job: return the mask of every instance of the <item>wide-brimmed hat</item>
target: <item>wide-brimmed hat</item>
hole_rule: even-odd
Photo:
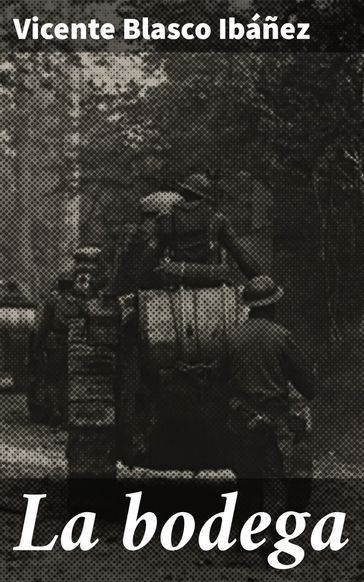
[[[275,284],[273,280],[268,275],[263,275],[253,278],[246,286],[243,295],[245,302],[251,307],[259,307],[266,306],[277,303],[282,298],[284,294],[283,288]]]
[[[212,186],[211,181],[206,174],[200,173],[196,173],[191,175],[185,180],[177,184],[178,188],[183,191],[191,193],[203,199],[206,196],[211,196],[211,190]]]

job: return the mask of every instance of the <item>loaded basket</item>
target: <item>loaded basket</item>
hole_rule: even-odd
[[[219,441],[215,428],[222,419],[220,402],[215,398],[224,382],[224,365],[229,335],[236,324],[247,318],[248,312],[242,301],[242,288],[223,285],[219,287],[191,289],[184,288],[143,290],[106,301],[100,298],[89,304],[85,321],[74,321],[70,324],[68,368],[68,426],[69,434],[68,457],[70,474],[76,476],[112,478],[116,475],[116,461],[120,460],[124,465],[151,468],[187,469],[204,468],[212,468],[221,462],[210,458],[205,447],[212,449],[213,440]]]
[[[223,454],[211,457],[212,443],[223,444],[218,435],[225,422],[223,397],[226,359],[229,336],[236,325],[247,318],[248,312],[242,300],[242,287],[222,285],[217,287],[191,289],[182,286],[172,289],[140,291],[138,299],[139,311],[139,342],[143,369],[147,377],[158,377],[157,388],[151,396],[154,402],[154,424],[149,443],[150,456],[148,460],[151,466],[162,468],[195,469],[220,467],[227,457]]]

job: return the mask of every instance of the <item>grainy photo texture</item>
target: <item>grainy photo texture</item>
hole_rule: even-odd
[[[175,552],[164,552],[157,536],[139,553],[122,549],[122,519],[129,502],[124,495],[143,490],[145,511],[155,511],[162,525],[174,511],[192,511],[197,523],[224,509],[221,494],[239,492],[232,531],[257,511],[266,511],[275,519],[285,511],[310,512],[312,522],[334,511],[346,511],[351,543],[338,555],[311,550],[304,532],[301,542],[308,556],[290,575],[295,580],[360,580],[362,575],[363,475],[363,209],[363,58],[360,52],[297,52],[43,51],[2,51],[0,70],[0,162],[2,175],[0,209],[0,571],[4,582],[55,580],[160,581],[280,580],[283,574],[268,568],[266,557],[276,541],[274,531],[267,533],[266,553],[237,550],[203,552],[195,543]],[[42,546],[62,531],[65,521],[80,511],[96,511],[99,544],[93,552],[65,552],[57,545],[52,552],[14,553],[12,548],[19,542],[26,504],[23,494],[43,494],[35,539]],[[182,534],[175,528],[176,546]]]

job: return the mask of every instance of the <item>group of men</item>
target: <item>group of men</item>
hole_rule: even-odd
[[[229,381],[225,394],[229,407],[227,426],[232,436],[231,443],[235,472],[241,477],[268,477],[309,475],[311,468],[311,455],[308,446],[311,423],[309,410],[303,399],[311,400],[315,394],[315,380],[312,366],[294,341],[290,332],[275,322],[275,306],[283,296],[283,289],[277,286],[271,278],[263,274],[254,256],[247,250],[227,219],[217,208],[213,184],[205,174],[194,174],[178,185],[176,191],[152,193],[141,200],[142,221],[138,227],[130,230],[116,257],[114,291],[119,294],[139,288],[157,288],[166,284],[205,287],[231,283],[232,279],[229,257],[236,262],[245,281],[244,302],[250,309],[250,319],[232,330],[228,352]]]
[[[228,379],[225,395],[227,412],[225,429],[229,437],[232,465],[238,477],[255,479],[309,476],[311,456],[307,448],[309,440],[310,420],[309,410],[302,398],[309,400],[315,396],[315,380],[312,366],[298,347],[287,329],[275,322],[275,306],[283,296],[283,290],[268,276],[263,274],[254,256],[247,250],[227,219],[217,208],[213,184],[205,174],[194,174],[178,185],[174,192],[157,192],[144,197],[140,203],[141,218],[139,222],[126,227],[114,258],[111,280],[106,284],[107,294],[118,296],[140,289],[182,285],[193,287],[208,287],[231,283],[233,277],[229,260],[234,259],[246,281],[243,298],[250,311],[249,319],[233,328],[227,347]],[[64,380],[67,319],[78,313],[90,296],[106,285],[100,270],[99,250],[87,249],[77,255],[74,279],[71,283],[66,279],[59,281],[59,288],[45,308],[34,348],[35,355],[42,352],[40,344],[45,345],[53,363],[48,368],[52,377],[46,380],[55,392],[54,422],[61,421],[65,414],[64,391],[61,385]]]
[[[228,381],[224,395],[228,410],[225,429],[229,436],[230,461],[239,479],[271,479],[291,477],[286,495],[305,505],[309,494],[309,478],[312,472],[311,425],[310,409],[306,402],[315,396],[315,379],[313,367],[288,330],[275,322],[276,305],[284,295],[283,289],[275,284],[273,280],[262,272],[254,256],[246,248],[226,217],[217,208],[213,185],[205,174],[194,174],[178,185],[176,191],[152,193],[141,200],[142,221],[137,229],[131,230],[116,258],[114,289],[117,294],[139,288],[157,288],[164,285],[184,285],[192,287],[206,287],[232,283],[233,276],[229,259],[236,261],[245,282],[244,302],[250,309],[249,319],[231,330],[227,352]],[[298,490],[298,479],[302,488]]]

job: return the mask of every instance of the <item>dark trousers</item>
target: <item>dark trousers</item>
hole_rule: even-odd
[[[51,415],[59,416],[65,421],[66,411],[66,391],[67,369],[67,357],[65,349],[47,350],[46,379],[46,384],[49,396],[49,402]]]
[[[239,509],[242,519],[259,511],[267,511],[275,519],[285,511],[305,511],[310,499],[312,486],[312,480],[308,478],[297,479],[289,478],[284,474],[284,463],[273,432],[263,427],[260,431],[243,431],[238,434],[231,434],[231,465],[238,480],[239,502]]]

